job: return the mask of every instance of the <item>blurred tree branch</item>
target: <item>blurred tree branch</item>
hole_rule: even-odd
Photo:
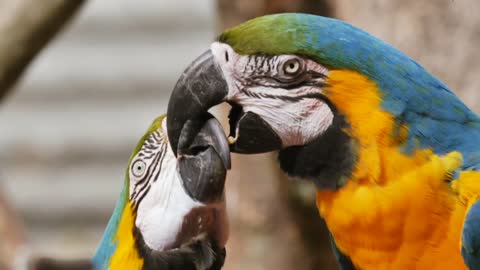
[[[50,259],[51,258],[38,258],[31,261],[29,266],[29,270],[93,270],[93,266],[90,259],[86,259],[82,260],[82,259],[66,261]]]
[[[6,96],[34,58],[73,16],[86,0],[0,0],[0,42],[0,101]],[[0,192],[0,270],[11,269],[18,252],[26,243],[24,229],[13,209],[8,204],[5,195]]]
[[[3,99],[18,79],[26,69],[28,65],[41,50],[59,31],[79,9],[86,0],[0,0],[0,35],[3,39],[0,39],[0,100]]]

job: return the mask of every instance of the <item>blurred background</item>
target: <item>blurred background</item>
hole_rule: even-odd
[[[480,108],[480,55],[477,50],[480,45],[480,2],[476,0],[362,0],[202,0],[145,0],[139,1],[117,0],[93,0],[67,7],[57,0],[44,0],[40,9],[34,0],[1,0],[0,5],[0,73],[0,161],[0,269],[7,269],[13,254],[20,247],[28,246],[36,254],[64,258],[91,257],[95,251],[122,186],[125,167],[134,145],[155,117],[166,110],[167,99],[176,79],[189,62],[207,48],[216,35],[226,28],[262,14],[285,12],[304,12],[340,18],[355,25],[392,44],[414,58],[457,93],[470,106],[478,112]],[[247,158],[235,155],[227,184],[227,197],[231,226],[231,239],[228,243],[226,269],[337,269],[331,253],[325,228],[315,209],[314,188],[310,184],[288,181],[278,169],[273,155],[260,155]],[[29,67],[18,82],[13,84],[24,67]]]

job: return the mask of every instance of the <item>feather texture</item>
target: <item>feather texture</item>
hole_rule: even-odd
[[[330,69],[323,92],[350,126],[344,130],[357,144],[356,163],[347,184],[336,191],[319,191],[317,199],[318,207],[333,235],[336,254],[345,269],[353,269],[351,263],[360,269],[469,269],[479,269],[480,229],[480,205],[477,201],[480,194],[480,152],[477,145],[480,140],[480,118],[461,102],[451,90],[416,62],[390,45],[353,26],[339,20],[304,14],[277,14],[254,19],[225,32],[219,37],[219,41],[230,45],[237,53],[246,55],[257,54],[269,55],[298,54],[309,58]]]

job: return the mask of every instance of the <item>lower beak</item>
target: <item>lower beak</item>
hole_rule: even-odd
[[[182,180],[183,186],[187,194],[195,200],[204,203],[218,202],[223,196],[223,193],[227,170],[231,168],[230,153],[228,143],[220,123],[211,114],[204,114],[202,118],[195,122],[203,125],[197,128],[193,123],[188,128],[198,129],[195,136],[191,142],[183,140],[179,143],[178,161],[178,169]]]
[[[255,154],[268,152],[281,149],[282,145],[281,140],[268,123],[263,120],[260,116],[251,112],[244,113],[242,112],[236,116],[232,114],[233,108],[229,116],[230,120],[230,133],[229,138],[233,138],[230,147],[231,151],[233,152],[245,154]]]

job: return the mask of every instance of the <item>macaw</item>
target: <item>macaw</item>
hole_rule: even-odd
[[[196,133],[186,131],[189,122],[215,105],[226,102],[232,106],[229,116],[231,151],[246,154],[267,152],[277,150],[280,168],[292,177],[313,181],[317,189],[317,207],[329,230],[333,248],[342,269],[461,269],[480,270],[480,264],[480,154],[480,118],[473,112],[446,86],[413,60],[390,45],[355,27],[339,20],[306,14],[276,14],[255,18],[222,33],[206,52],[192,62],[178,80],[168,105],[167,131],[175,154],[181,138],[193,138]]]
[[[225,245],[228,235],[224,194],[225,175],[230,166],[230,154],[226,137],[221,126],[216,119],[209,115],[205,115],[196,122],[200,125],[192,124],[192,128],[196,128],[197,135],[190,141],[184,141],[183,155],[177,159],[170,148],[166,131],[166,117],[162,116],[156,119],[138,143],[130,159],[122,192],[104,234],[93,261],[93,269],[98,270],[130,269],[128,270],[169,269],[216,270],[222,267],[225,256]]]

